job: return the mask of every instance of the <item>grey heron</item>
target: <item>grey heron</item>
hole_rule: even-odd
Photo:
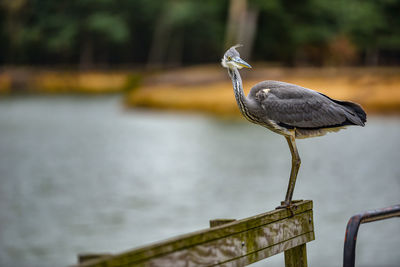
[[[335,132],[348,126],[353,125],[364,126],[366,121],[366,114],[360,105],[352,102],[335,100],[321,93],[297,85],[284,82],[268,80],[259,83],[252,87],[247,97],[244,95],[242,82],[239,69],[252,67],[240,57],[240,53],[235,49],[241,45],[236,45],[227,50],[224,55],[221,62],[222,66],[227,68],[229,76],[231,77],[235,96],[237,104],[243,116],[249,121],[262,126],[285,137],[289,146],[292,157],[292,163],[289,182],[285,199],[278,208],[291,208],[293,193],[298,172],[301,162],[295,140],[297,138],[306,138],[310,137],[321,136],[329,132]]]

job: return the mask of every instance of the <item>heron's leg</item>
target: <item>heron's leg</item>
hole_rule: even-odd
[[[278,208],[290,207],[290,206],[292,202],[292,198],[296,180],[299,168],[300,168],[301,160],[296,146],[295,139],[294,135],[292,136],[285,136],[286,139],[288,143],[292,156],[292,164],[289,182],[285,199],[284,203],[280,206]]]

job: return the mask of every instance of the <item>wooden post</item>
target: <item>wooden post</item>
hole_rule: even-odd
[[[285,259],[285,267],[307,267],[307,260],[306,245],[305,243],[303,244],[295,247],[285,251],[284,253]]]
[[[236,221],[236,219],[214,219],[209,221],[211,229],[212,227],[216,227],[222,225]]]
[[[88,262],[88,261],[100,259],[105,257],[109,257],[112,255],[109,253],[83,253],[78,255],[78,263],[81,263]]]
[[[294,207],[291,212],[286,209],[275,210],[240,220],[222,219],[210,221],[211,228],[198,231],[114,255],[86,261],[75,266],[84,267],[127,267],[136,266],[140,267],[157,266],[167,267],[186,266],[245,266],[285,251],[286,266],[297,267],[305,267],[307,264],[305,243],[314,240],[314,231],[312,205],[312,201],[307,200],[293,203]]]

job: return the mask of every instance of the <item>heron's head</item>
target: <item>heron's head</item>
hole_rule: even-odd
[[[222,66],[226,68],[232,69],[235,68],[239,69],[244,68],[251,68],[251,66],[246,62],[240,58],[240,55],[236,49],[237,48],[243,46],[239,44],[239,45],[232,46],[231,48],[226,51],[221,61]]]

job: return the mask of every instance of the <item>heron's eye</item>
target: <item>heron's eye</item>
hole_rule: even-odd
[[[231,61],[231,57],[229,56],[226,58],[230,61]]]

